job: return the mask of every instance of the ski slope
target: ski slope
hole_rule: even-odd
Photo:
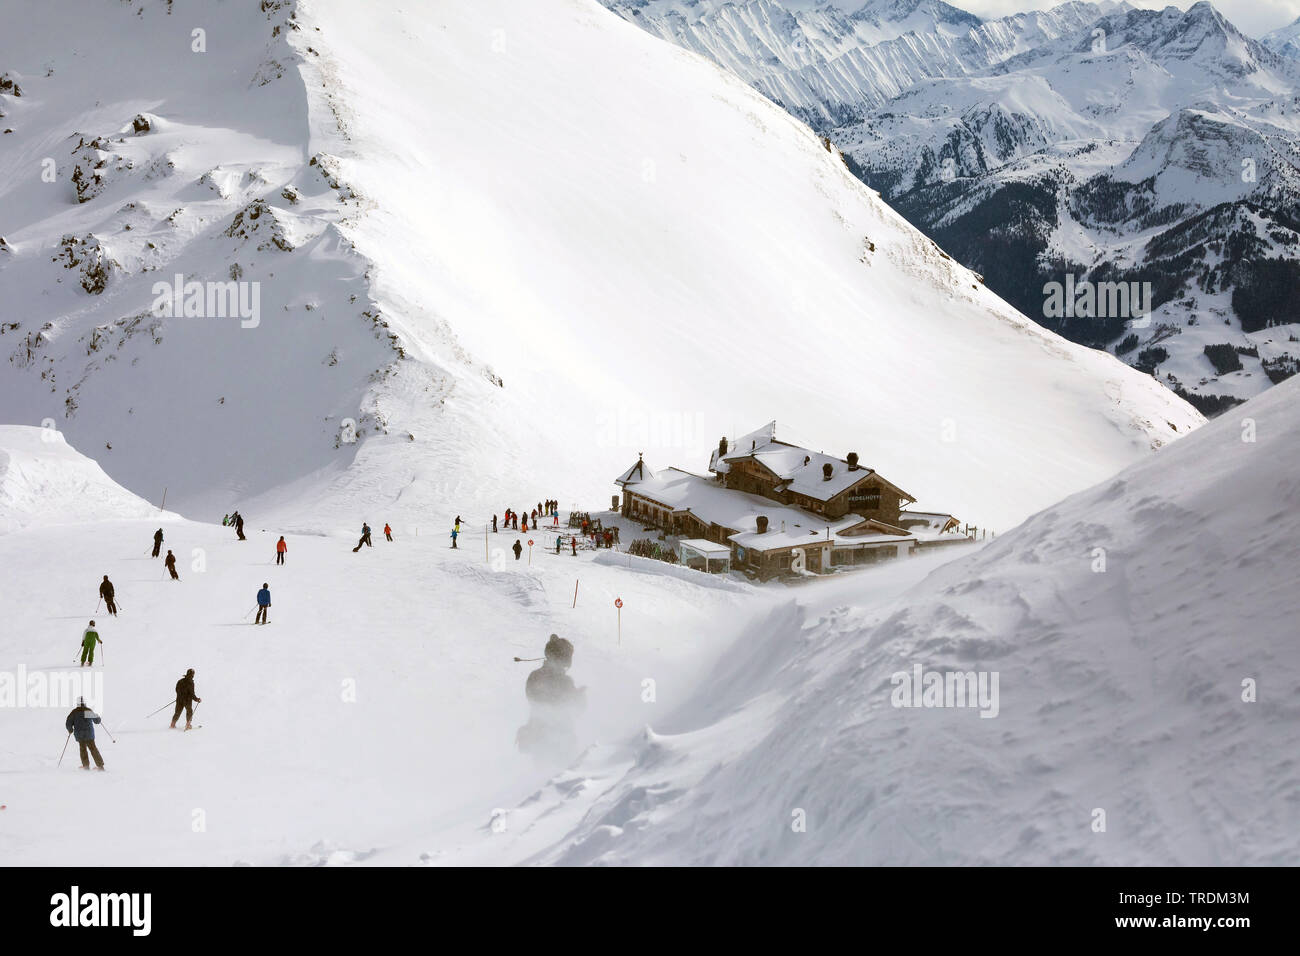
[[[249,517],[275,515],[315,528],[355,525],[360,511],[382,506],[405,524],[498,511],[526,488],[563,488],[564,503],[599,504],[638,451],[657,464],[700,462],[718,440],[774,418],[802,443],[841,455],[851,450],[932,507],[999,530],[1189,431],[1203,419],[1163,388],[1108,356],[1068,344],[1015,312],[886,207],[812,132],[718,67],[645,34],[591,0],[437,5],[274,3],[258,7],[144,0],[96,7],[73,22],[32,0],[8,0],[25,31],[0,37],[0,68],[18,78],[23,96],[3,96],[9,134],[0,137],[0,299],[16,324],[1,336],[0,404],[8,421],[34,425],[49,417],[125,488],[207,522],[236,506]],[[154,284],[181,273],[186,281],[258,283],[260,317],[156,317]],[[28,174],[54,159],[54,183]],[[203,28],[206,51],[193,53],[193,30]]]
[[[0,701],[22,675],[47,688],[57,676],[86,674],[75,665],[83,630],[93,616],[104,644],[95,663],[103,727],[97,740],[108,770],[82,774],[74,742],[58,767],[67,707],[36,706],[36,697],[5,700],[0,750],[0,857],[6,865],[323,865],[367,860],[414,864],[440,846],[417,837],[469,821],[491,821],[494,809],[512,806],[559,768],[535,763],[514,749],[515,732],[529,717],[522,686],[534,664],[511,660],[538,657],[549,633],[558,632],[576,643],[573,677],[589,691],[578,733],[583,746],[633,733],[651,712],[681,704],[719,653],[764,614],[772,599],[742,583],[724,587],[703,574],[698,585],[675,577],[597,563],[593,551],[555,555],[551,533],[536,534],[533,555],[517,562],[507,549],[519,535],[489,535],[467,528],[456,551],[442,530],[394,524],[394,543],[382,539],[383,515],[371,515],[375,545],[353,554],[356,538],[247,523],[245,542],[218,525],[143,517],[124,491],[114,506],[101,496],[94,521],[22,529],[0,537],[7,584],[0,598]],[[170,701],[176,681],[192,666],[200,699],[191,733],[169,730]],[[179,582],[168,581],[160,560],[148,557],[158,525],[178,559]],[[96,612],[97,587],[105,572],[115,584],[119,616]],[[270,583],[269,625],[251,624],[256,590]],[[274,542],[282,532],[290,546],[284,567],[274,565]],[[642,702],[645,679],[656,681],[655,703]],[[614,598],[624,601],[620,642]]]

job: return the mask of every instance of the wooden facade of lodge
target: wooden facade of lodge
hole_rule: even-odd
[[[724,438],[710,460],[711,477],[670,468],[656,474],[641,459],[615,480],[622,490],[621,514],[677,535],[730,546],[732,567],[764,578],[791,573],[822,573],[904,556],[941,539],[962,540],[949,532],[958,524],[953,516],[903,511],[916,499],[872,469],[861,466],[854,452],[842,460],[775,439],[775,422],[730,444]]]

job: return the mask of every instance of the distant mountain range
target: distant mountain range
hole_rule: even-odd
[[[986,21],[938,0],[824,0],[602,0],[609,7],[650,32],[721,63],[832,141],[857,175],[1024,314],[1079,343],[1109,349],[1213,414],[1295,373],[1300,354],[1300,21],[1257,40],[1243,35],[1207,1],[1183,9],[1141,10],[1124,3],[1077,2]],[[1095,294],[1092,302],[1060,302],[1066,289]]]

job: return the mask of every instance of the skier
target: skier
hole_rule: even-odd
[[[498,533],[498,524],[497,515],[494,513],[492,517],[492,533]]]
[[[519,560],[523,549],[520,540],[516,538],[516,541],[512,547],[516,560]]]
[[[155,558],[159,557],[162,543],[164,539],[163,532],[160,527],[156,532],[153,539],[153,548],[151,556]]]
[[[175,565],[176,558],[169,548],[165,561],[165,566],[169,572],[172,580],[179,580]]]
[[[285,555],[287,551],[287,544],[283,535],[281,535],[276,545],[276,561],[277,565],[283,565],[285,562]]]
[[[170,729],[175,729],[182,710],[185,710],[186,720],[185,730],[190,730],[194,703],[201,703],[201,699],[196,696],[194,681],[195,672],[192,668],[187,670],[185,674],[175,685],[176,701],[176,707],[170,725]]]
[[[95,623],[92,619],[83,635],[82,644],[81,662],[80,666],[93,666],[96,643],[103,644],[95,629]]]
[[[562,540],[561,536],[557,535],[556,540],[555,548],[555,552],[557,556],[561,553]]]
[[[523,525],[522,530],[525,535],[528,531],[528,517],[526,514],[523,519]]]
[[[268,623],[267,616],[267,612],[271,604],[271,598],[268,584],[264,582],[261,589],[257,593],[257,601],[258,611],[254,623],[259,624],[263,624]]]
[[[363,526],[360,539],[357,546],[353,549],[354,553],[360,550],[363,545],[373,547],[371,540],[370,541],[371,530],[367,523],[363,522]]]
[[[573,755],[577,742],[573,727],[574,716],[585,704],[585,690],[577,688],[567,672],[571,665],[574,649],[571,642],[552,633],[545,647],[543,665],[530,673],[526,681],[525,692],[531,708],[530,721],[517,732],[516,745],[522,751],[546,759],[562,759]]]
[[[105,574],[99,589],[100,596],[104,599],[107,611],[113,616],[117,616],[117,610],[114,598],[115,591],[113,585],[110,581],[107,574]]]
[[[79,746],[82,769],[90,770],[89,756],[93,756],[97,770],[105,771],[104,762],[95,743],[94,724],[101,722],[101,718],[86,705],[84,698],[79,698],[78,705],[65,718],[65,729],[70,734],[74,734]]]
[[[572,556],[576,556],[576,544],[577,536],[572,534],[571,539],[571,552]]]
[[[511,510],[511,522],[513,530],[519,530],[519,518],[518,513]]]
[[[392,536],[391,527],[386,523],[383,530],[387,541],[391,542],[393,540]]]
[[[452,549],[457,549],[457,539],[459,532],[459,523],[451,530],[451,545]]]
[[[558,526],[558,508],[553,508],[551,512],[553,520],[553,526]]]
[[[246,539],[243,531],[244,523],[244,519],[242,515],[237,512],[235,514],[235,526],[238,540],[242,541]]]
[[[229,520],[229,514],[224,515],[221,523],[223,527],[228,526]]]

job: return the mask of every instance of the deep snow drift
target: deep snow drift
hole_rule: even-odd
[[[74,22],[38,3],[15,0],[14,16],[25,28],[0,36],[0,69],[16,77],[23,95],[0,97],[11,133],[0,137],[0,298],[5,304],[0,402],[8,419],[33,424],[52,416],[79,447],[101,449],[104,469],[131,490],[209,521],[237,504],[248,516],[279,512],[323,530],[382,504],[404,522],[500,509],[524,486],[565,488],[565,502],[600,502],[638,450],[664,462],[699,461],[718,440],[774,418],[806,444],[840,454],[852,450],[935,508],[999,529],[1196,427],[1201,416],[1144,376],[1046,333],[1002,302],[865,189],[809,129],[712,64],[644,34],[591,0],[410,5],[121,3],[89,9]],[[153,285],[181,273],[187,281],[259,283],[260,319],[157,317]],[[194,52],[194,29],[206,29],[206,51]],[[54,183],[40,181],[46,158],[58,170]]]
[[[76,524],[112,515],[128,518],[157,517],[159,508],[130,493],[111,480],[97,463],[68,446],[63,435],[53,428],[35,428],[20,426],[0,426],[0,535],[33,525]]]
[[[1291,380],[1140,464],[1035,516],[978,553],[940,568],[897,600],[880,600],[876,574],[818,586],[743,638],[689,703],[627,747],[596,753],[512,813],[514,830],[466,842],[482,858],[557,863],[1025,864],[1200,865],[1294,864],[1300,856],[1300,655],[1295,654],[1295,622],[1300,616],[1294,571],[1300,562],[1300,383]],[[893,707],[894,676],[919,666],[926,672],[998,672],[997,715],[986,720],[976,708]],[[806,831],[793,830],[796,810],[805,814]],[[908,562],[884,574],[906,574]]]

